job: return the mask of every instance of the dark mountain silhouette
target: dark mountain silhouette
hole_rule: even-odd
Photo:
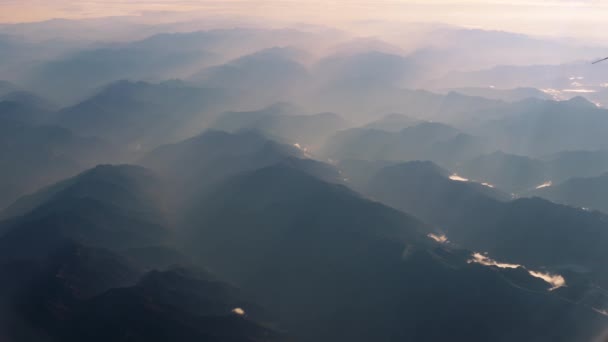
[[[603,66],[580,62],[561,64],[565,60],[587,59],[605,53],[567,39],[544,39],[504,32],[452,27],[441,24],[406,24],[377,19],[354,22],[339,30],[317,25],[216,16],[224,4],[210,4],[202,21],[194,11],[0,25],[0,75],[9,82],[0,81],[0,342],[167,342],[342,342],[395,341],[598,342],[606,338],[608,318],[608,111],[601,106],[608,91]],[[230,9],[243,7],[242,1],[231,1]],[[284,29],[264,29],[268,25],[290,25]]]
[[[33,107],[43,110],[49,111],[58,109],[56,105],[47,99],[44,98],[39,95],[32,92],[17,88],[15,89],[4,92],[0,88],[0,100],[5,101],[15,102],[24,104],[28,104]]]
[[[92,138],[82,138],[63,128],[52,126],[45,126],[31,125],[17,121],[0,119],[0,173],[2,177],[0,184],[0,208],[4,207],[22,195],[29,193],[66,177],[74,175],[102,160],[113,160],[120,157],[112,145],[100,140]]]
[[[153,271],[145,274],[138,280],[140,272],[128,264],[127,260],[103,250],[89,248],[78,245],[69,245],[53,253],[43,262],[38,265],[29,265],[29,271],[17,283],[21,286],[12,295],[12,300],[5,308],[13,321],[21,325],[4,326],[7,336],[16,340],[27,340],[96,341],[165,341],[170,338],[185,341],[266,341],[285,340],[283,336],[252,321],[252,317],[263,314],[263,310],[243,298],[237,289],[216,279],[205,272],[181,268],[174,268],[164,271]],[[3,264],[0,270],[11,272],[14,264]],[[247,310],[242,317],[235,309]]]
[[[141,164],[155,171],[169,181],[184,198],[209,188],[237,174],[272,165],[291,157],[303,157],[303,152],[294,146],[283,145],[270,140],[257,133],[249,132],[234,134],[218,131],[207,131],[197,136],[178,143],[159,147],[142,158]],[[187,169],[182,165],[188,165]]]
[[[32,124],[41,123],[48,119],[50,111],[41,108],[33,104],[23,102],[20,100],[12,100],[0,99],[0,120],[8,120]]]
[[[163,213],[162,191],[158,182],[153,175],[143,168],[131,166],[99,166],[70,179],[23,198],[7,209],[5,215],[11,218],[0,223],[1,258],[40,258],[70,241],[116,250],[158,245],[168,242],[170,236]]]
[[[51,252],[45,259],[38,262],[10,261],[3,260],[0,264],[0,273],[6,281],[1,294],[2,300],[0,307],[6,314],[7,320],[0,321],[0,325],[7,339],[17,341],[24,340],[47,340],[63,319],[67,318],[78,300],[92,297],[100,294],[113,287],[130,285],[137,281],[138,271],[128,263],[125,259],[104,250],[89,248],[74,244],[68,244]],[[29,239],[36,239],[34,235]],[[17,273],[16,268],[21,269]]]
[[[7,119],[31,124],[38,123],[42,123],[48,119],[49,114],[57,109],[57,106],[46,99],[34,93],[22,89],[8,82],[0,81],[0,119]]]
[[[374,198],[418,217],[441,228],[451,241],[471,249],[488,252],[497,259],[506,259],[512,262],[538,268],[547,267],[552,270],[574,267],[583,268],[605,287],[608,279],[603,265],[608,255],[603,247],[608,238],[607,219],[603,214],[589,212],[552,203],[538,198],[520,199],[509,202],[498,201],[478,191],[471,191],[470,185],[453,182],[430,163],[410,163],[388,167],[378,172],[369,185],[368,192]]]
[[[608,213],[608,172],[597,177],[587,178],[573,178],[554,186],[539,189],[532,192],[530,194],[545,198],[555,202],[582,208],[598,210]]]
[[[165,143],[178,140],[186,136],[188,132],[200,131],[202,122],[218,109],[217,105],[224,99],[224,95],[218,90],[194,87],[178,81],[155,84],[142,82],[121,81],[110,85],[93,97],[77,105],[63,110],[58,113],[55,122],[60,125],[71,129],[81,135],[101,137],[127,146],[130,150],[135,151],[149,149]]]
[[[448,250],[436,245],[420,233],[429,231],[429,227],[402,213],[363,198],[342,186],[326,183],[293,168],[278,166],[258,170],[231,180],[205,199],[192,204],[191,211],[186,215],[182,232],[185,246],[217,273],[252,294],[254,299],[278,315],[281,324],[296,338],[306,341],[397,339],[423,341],[434,341],[447,339],[466,340],[566,340],[584,332],[590,325],[603,324],[603,316],[555,297],[523,272],[510,272],[467,263],[469,253]],[[514,285],[537,289],[533,291],[524,290]],[[577,319],[582,317],[589,317],[583,323]],[[573,322],[573,312],[580,316]],[[496,311],[496,307],[510,309]]]

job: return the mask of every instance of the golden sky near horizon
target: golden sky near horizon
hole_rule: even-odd
[[[37,21],[55,18],[65,18],[74,19],[109,16],[138,15],[148,12],[174,11],[210,15],[217,14],[330,24],[337,22],[365,20],[376,20],[422,22],[436,22],[491,29],[497,29],[543,35],[566,36],[584,36],[603,37],[608,27],[608,0],[404,0],[199,0],[0,0],[0,22],[8,23]]]

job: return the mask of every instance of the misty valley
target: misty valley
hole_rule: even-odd
[[[149,22],[135,16],[0,24],[0,342],[204,341],[215,342],[358,342],[377,341],[608,342],[608,63],[591,64],[592,59],[608,54],[608,48],[580,41],[436,23],[411,23],[395,26],[370,20],[348,28],[312,23],[195,19]]]

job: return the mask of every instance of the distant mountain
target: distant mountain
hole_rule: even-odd
[[[417,119],[401,114],[394,113],[386,115],[380,119],[374,121],[367,124],[362,128],[379,130],[386,131],[400,131],[404,129],[421,123],[420,119]]]
[[[17,75],[24,85],[62,105],[70,105],[94,94],[98,88],[121,79],[156,82],[167,79],[184,79],[208,67],[216,66],[265,49],[272,51],[277,47],[293,46],[311,51],[322,48],[336,41],[336,33],[329,30],[322,32],[309,32],[292,29],[261,29],[250,28],[214,29],[202,31],[194,25],[188,29],[175,24],[179,26],[158,34],[159,28],[146,25],[140,29],[151,33],[138,35],[148,37],[134,42],[123,36],[118,42],[94,41],[34,63]],[[223,69],[225,78],[221,77],[221,81],[233,85],[236,80],[232,66]],[[283,71],[288,70],[265,62],[257,66],[266,66],[266,71],[271,70]],[[62,78],[62,87],[56,87],[52,80]],[[256,69],[247,68],[235,70],[241,72],[248,70],[256,74]],[[99,31],[105,31],[108,26],[123,24],[109,24]],[[89,40],[96,32],[86,36],[85,40]],[[291,66],[281,64],[291,70]],[[12,46],[6,46],[10,52]],[[270,80],[267,76],[261,80]],[[209,25],[201,25],[208,29]]]
[[[329,52],[330,55],[341,56],[349,56],[367,53],[372,51],[390,55],[404,55],[405,53],[402,49],[385,41],[376,37],[358,37],[341,43],[331,48]]]
[[[489,252],[494,257],[533,267],[546,267],[554,270],[581,267],[605,287],[608,283],[608,276],[603,265],[608,258],[603,246],[608,240],[608,218],[601,214],[588,212],[552,203],[538,198],[517,200],[509,202],[499,201],[479,191],[472,191],[470,184],[449,179],[446,173],[423,163],[410,163],[404,165],[388,167],[378,172],[369,184],[367,193],[374,198],[418,217],[441,228],[451,241],[471,249]],[[482,185],[474,185],[480,190]]]
[[[509,154],[502,152],[496,152],[494,153],[480,156],[469,161],[466,161],[457,167],[457,172],[464,177],[472,179],[479,182],[486,182],[506,191],[517,194],[527,191],[547,182],[552,180],[550,171],[546,163],[540,160],[528,157]]]
[[[570,150],[595,150],[608,148],[608,144],[604,138],[603,131],[608,128],[608,111],[598,107],[581,97],[577,97],[567,101],[557,102],[532,99],[505,105],[500,108],[478,112],[475,116],[482,118],[487,116],[491,120],[479,120],[470,131],[474,134],[486,137],[493,141],[497,148],[509,153],[531,156],[544,156]]]
[[[298,87],[308,82],[308,71],[299,61],[304,53],[292,48],[282,48],[274,47],[241,57],[225,64],[208,68],[192,76],[189,80],[207,87],[230,89],[240,92],[241,102],[254,100],[253,105],[262,105],[266,103],[280,101],[292,93],[298,91]]]
[[[605,324],[604,316],[554,297],[537,281],[520,271],[512,273],[467,262],[469,253],[451,251],[435,244],[422,234],[431,228],[405,214],[365,199],[344,187],[323,182],[296,169],[277,166],[258,170],[231,180],[208,196],[193,203],[189,214],[185,215],[182,231],[184,245],[220,275],[251,293],[258,302],[277,314],[281,325],[300,341],[333,341],[340,340],[361,341],[395,339],[429,341],[450,339],[480,341],[517,339],[547,341],[555,338],[566,341],[579,334],[592,335],[596,328],[585,325]],[[545,332],[551,327],[560,331],[547,340]],[[491,308],[510,307],[515,309],[498,313]],[[507,328],[503,321],[511,322]]]
[[[484,98],[512,102],[516,102],[531,98],[535,98],[545,100],[550,100],[553,98],[547,93],[535,88],[524,88],[502,89],[491,87],[471,87],[467,88],[455,88],[449,89],[450,92],[454,92],[469,96],[483,97]]]
[[[593,177],[598,176],[608,171],[608,151],[604,150],[593,150],[589,151],[581,150],[563,151],[545,158],[544,159],[551,170],[553,182],[561,182],[570,178]]]
[[[416,75],[416,65],[405,57],[399,55],[375,51],[365,51],[357,54],[347,55],[336,55],[327,57],[318,62],[312,70],[312,73],[317,76],[317,79],[333,84],[346,84],[350,83],[365,84],[366,87],[398,85],[402,85],[415,79]]]
[[[0,80],[0,97],[2,97],[8,94],[18,90],[18,87],[10,82],[2,80]]]
[[[44,61],[57,58],[66,54],[73,52],[75,48],[84,46],[84,44],[73,42],[69,42],[65,39],[61,38],[51,40],[37,39],[28,39],[24,37],[23,31],[18,28],[18,25],[8,25],[14,30],[8,29],[4,24],[0,29],[0,61],[0,71],[3,79],[23,85],[27,74],[31,71],[33,67]]]
[[[608,172],[597,177],[587,178],[573,178],[561,183],[531,191],[530,194],[548,199],[555,202],[587,209],[600,210],[608,214]]]
[[[29,76],[25,83],[27,87],[48,97],[58,103],[69,105],[81,101],[86,97],[93,95],[99,88],[109,83],[123,79],[146,80],[159,80],[183,77],[193,70],[216,60],[212,52],[204,51],[204,47],[191,45],[187,49],[183,46],[179,49],[172,49],[165,45],[163,48],[146,41],[109,45],[74,52],[32,68]],[[51,80],[62,79],[62,87],[57,87]]]
[[[24,104],[28,104],[33,107],[43,110],[47,110],[49,111],[57,109],[57,106],[50,101],[44,98],[39,95],[29,91],[19,89],[15,89],[7,92],[3,92],[0,88],[0,100],[4,101],[15,102]]]
[[[194,130],[199,132],[205,121],[225,98],[224,94],[219,90],[194,87],[178,81],[155,84],[142,82],[121,81],[110,85],[93,97],[75,106],[64,109],[57,114],[55,122],[82,135],[101,137],[125,145],[132,151],[146,150],[165,143],[182,139]]]
[[[492,184],[503,190],[522,195],[530,194],[535,188],[560,183],[573,177],[594,177],[608,171],[608,151],[565,151],[540,159],[497,152],[479,157],[462,163],[456,169],[458,173],[467,178]]]
[[[169,180],[173,185],[178,187],[178,192],[184,191],[192,194],[205,188],[212,187],[234,175],[275,164],[291,157],[303,157],[304,153],[296,147],[277,143],[256,133],[250,132],[235,134],[217,131],[207,131],[197,136],[178,143],[159,147],[142,158],[141,164],[155,171],[161,176]]]
[[[336,167],[348,181],[348,186],[362,193],[366,193],[368,183],[380,170],[386,167],[399,164],[401,162],[395,161],[373,161],[353,159],[345,159],[337,162]]]
[[[169,233],[163,213],[163,198],[160,185],[153,175],[143,168],[131,166],[99,166],[75,177],[44,189],[32,195],[24,197],[3,212],[8,219],[0,223],[0,259],[29,258],[40,258],[71,241],[87,245],[107,248],[113,250],[124,250],[130,248],[160,245],[169,241]]]
[[[155,171],[161,176],[168,181],[172,188],[176,199],[187,202],[209,192],[233,176],[277,164],[300,170],[320,179],[334,183],[344,183],[344,177],[332,166],[307,158],[306,153],[297,147],[278,143],[254,132],[243,132],[234,134],[218,131],[207,131],[195,137],[176,144],[162,146],[143,157],[141,164]],[[181,167],[188,164],[187,168]]]
[[[250,112],[228,112],[221,115],[211,126],[212,128],[229,132],[233,132],[246,131],[250,130],[259,132],[276,140],[298,145],[311,149],[318,149],[325,141],[329,136],[334,134],[339,130],[346,128],[348,124],[343,118],[336,114],[332,113],[323,113],[311,115],[290,115],[272,107],[261,110]]]
[[[51,112],[57,110],[56,105],[36,94],[28,91],[23,90],[16,86],[7,82],[0,81],[0,119],[5,119],[33,124],[46,122]]]
[[[0,120],[7,120],[21,122],[29,124],[38,124],[43,122],[48,119],[50,115],[50,111],[44,109],[34,104],[24,102],[20,100],[9,100],[0,98]]]
[[[511,197],[491,187],[456,177],[446,170],[431,162],[425,161],[415,161],[385,167],[375,174],[369,181],[367,187],[371,196],[391,204],[400,203],[396,207],[430,222],[437,224],[434,220],[428,220],[435,213],[450,213],[449,207],[454,203],[458,203],[459,206],[468,203],[471,207],[475,207],[484,202],[491,200],[503,202],[509,201]],[[384,187],[394,180],[394,191]],[[413,194],[422,194],[425,190],[428,194],[423,197],[417,197]],[[399,192],[404,190],[409,192],[399,196]],[[388,198],[392,194],[396,195],[400,198]]]
[[[417,160],[432,160],[445,165],[449,165],[472,158],[483,153],[488,148],[481,139],[465,134],[454,128],[445,124],[430,122],[425,122],[404,129],[399,132],[392,132],[370,129],[353,129],[340,132],[328,141],[324,150],[324,155],[335,160],[355,159],[372,160],[406,161]]]
[[[546,64],[542,65],[526,63],[515,64],[511,61],[495,62],[493,66],[471,69],[472,71],[453,71],[437,80],[436,84],[443,88],[482,87],[493,86],[504,89],[522,87],[531,87],[539,89],[552,89],[556,95],[562,95],[566,97],[560,99],[566,99],[576,96],[577,92],[566,91],[579,89],[586,90],[597,90],[600,84],[604,82],[603,73],[596,68],[589,68],[589,63],[584,61],[590,57],[583,55],[569,60],[579,60],[574,63],[562,64],[564,60],[562,56],[552,64]],[[602,55],[598,50],[596,56]],[[585,95],[595,95],[590,92]]]
[[[442,76],[447,72],[457,70],[466,70],[456,74],[463,74],[457,80],[453,78],[442,78],[437,82],[431,83],[436,88],[471,86],[487,86],[494,85],[501,88],[506,88],[522,86],[534,86],[524,81],[537,78],[538,74],[533,71],[538,68],[538,61],[556,65],[565,61],[576,61],[587,60],[590,56],[603,55],[598,46],[587,46],[563,40],[547,38],[541,38],[518,33],[484,29],[447,26],[440,26],[425,34],[416,35],[421,41],[419,50],[410,56],[432,71],[434,75]],[[488,69],[508,64],[513,69],[521,68],[522,72],[505,73],[489,79],[482,83],[476,83],[478,79],[473,76],[479,69]],[[570,76],[575,75],[557,68],[541,75],[547,78],[555,78],[559,75]],[[515,81],[508,84],[504,81]],[[470,54],[474,49],[476,54]],[[523,72],[527,67],[528,73]],[[581,69],[585,68],[581,62]]]
[[[86,169],[103,160],[115,160],[121,158],[121,153],[117,152],[111,145],[101,140],[92,138],[82,138],[63,128],[52,126],[43,126],[31,125],[11,120],[0,119],[0,208],[9,204],[18,197],[36,190],[66,177],[72,176]],[[4,103],[0,103],[0,112]]]

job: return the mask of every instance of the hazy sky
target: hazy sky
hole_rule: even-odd
[[[604,38],[608,31],[608,0],[325,0],[197,0],[46,0],[0,0],[0,22],[12,22],[35,21],[53,18],[79,18],[124,15],[139,15],[146,12],[157,11],[181,11],[244,16],[266,17],[272,19],[293,20],[328,24],[359,20],[383,20],[417,22],[438,22],[491,29],[497,29],[543,35],[570,36],[593,38]]]

